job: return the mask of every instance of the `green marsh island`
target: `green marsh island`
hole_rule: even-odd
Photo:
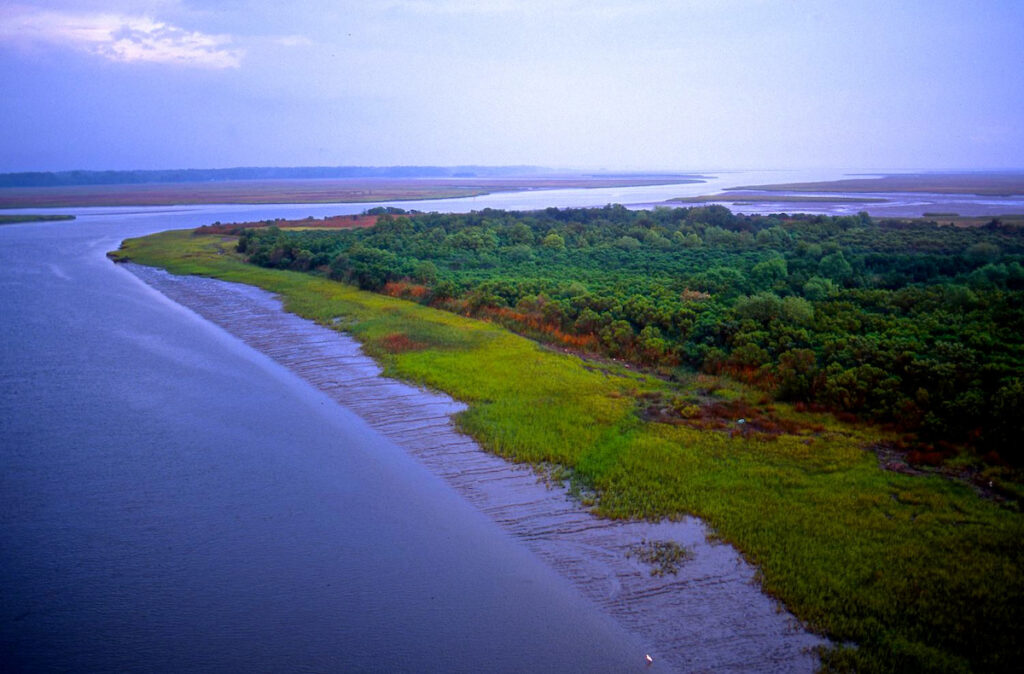
[[[1012,671],[1024,659],[1024,530],[1020,513],[1024,391],[1024,227],[995,219],[968,228],[922,220],[883,220],[857,216],[740,216],[718,206],[637,211],[611,205],[605,208],[446,214],[377,209],[325,230],[313,220],[218,225],[127,240],[112,258],[259,286],[281,295],[288,310],[354,335],[390,375],[448,393],[469,406],[456,423],[486,449],[515,462],[558,468],[583,504],[600,517],[661,519],[696,514],[758,567],[763,588],[834,645],[820,654],[825,671]]]

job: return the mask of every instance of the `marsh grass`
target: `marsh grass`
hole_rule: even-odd
[[[707,521],[717,537],[736,546],[758,569],[763,588],[813,629],[844,645],[822,652],[823,667],[839,671],[1012,671],[1023,661],[1024,528],[1017,510],[982,498],[966,484],[931,475],[908,475],[881,470],[871,446],[894,440],[877,428],[841,423],[831,416],[798,412],[787,405],[765,405],[754,392],[726,379],[687,375],[675,384],[609,363],[598,366],[536,344],[493,325],[299,273],[246,266],[232,251],[232,241],[170,232],[127,241],[114,257],[164,267],[176,274],[201,274],[259,286],[281,295],[288,310],[327,325],[342,325],[383,365],[387,374],[444,391],[469,405],[456,422],[488,450],[517,462],[564,466],[585,490],[596,514],[612,518],[659,518],[693,514]],[[650,419],[651,400],[674,411],[683,420],[710,418],[717,404],[725,427]],[[735,416],[753,408],[771,431],[736,432]],[[399,335],[417,348],[394,348]]]
[[[693,552],[673,541],[650,541],[644,540],[637,544],[629,547],[626,553],[627,558],[635,558],[651,567],[650,572],[651,576],[677,575],[680,566],[693,556]]]

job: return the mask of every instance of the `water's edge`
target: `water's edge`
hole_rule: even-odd
[[[179,277],[157,269],[126,263],[125,268],[175,302],[186,307],[292,371],[337,402],[365,419],[371,427],[395,442],[570,581],[583,595],[654,647],[653,657],[684,671],[813,671],[819,661],[810,649],[828,642],[806,631],[790,613],[759,589],[753,568],[730,546],[708,542],[704,523],[689,517],[679,522],[627,522],[598,519],[569,497],[563,488],[547,486],[530,467],[512,464],[481,449],[472,439],[456,431],[450,417],[465,407],[447,396],[387,378],[351,337],[284,311],[274,295],[255,287],[198,277]],[[675,575],[653,576],[648,565],[626,555],[630,548],[644,540],[672,540],[694,552]]]

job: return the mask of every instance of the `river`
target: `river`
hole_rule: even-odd
[[[645,669],[644,654],[665,647],[571,578],[589,570],[569,568],[498,521],[394,438],[290,368],[157,291],[104,257],[126,237],[213,222],[360,212],[364,204],[77,209],[77,221],[0,226],[0,588],[0,659],[8,671],[633,671]],[[700,669],[715,669],[714,647],[728,663],[737,643],[764,643],[764,656],[745,651],[738,667],[778,671],[814,663],[772,630],[794,626],[760,617],[776,610],[764,597],[719,610],[714,634],[699,632],[699,621],[667,627],[709,647],[696,662]],[[438,210],[584,205],[701,193],[707,184],[623,190],[562,190],[397,206]],[[739,568],[693,570],[692,589],[710,602],[716,599],[700,582],[727,576],[750,586],[750,572],[733,553],[707,546],[706,560]],[[654,671],[668,671],[678,658],[656,659]]]

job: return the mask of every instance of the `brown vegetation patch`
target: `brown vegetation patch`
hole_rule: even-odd
[[[324,229],[342,229],[371,227],[376,224],[379,216],[375,215],[339,215],[322,218],[318,220],[314,219],[309,219],[297,221],[290,221],[281,227],[290,227]]]
[[[273,226],[285,229],[341,229],[371,227],[376,224],[378,216],[374,215],[338,215],[325,217],[321,219],[309,218],[298,220],[279,219],[236,223],[216,223],[200,227],[195,231],[195,235],[214,234],[228,234],[235,235],[239,234],[245,229],[263,228]]]
[[[417,284],[407,281],[393,281],[385,284],[382,292],[387,295],[399,298],[420,301],[430,293],[430,289],[426,286],[421,284]]]
[[[378,344],[381,348],[390,353],[401,353],[411,351],[419,350],[427,347],[427,344],[412,339],[407,335],[400,333],[392,333],[379,340]]]
[[[600,346],[598,338],[592,334],[578,334],[564,332],[555,322],[535,313],[519,311],[510,308],[484,306],[470,313],[476,317],[495,322],[512,331],[530,338],[551,343],[577,352],[593,352],[598,350]]]
[[[962,464],[952,460],[962,454],[962,449],[948,443],[941,443],[937,446],[918,442],[913,436],[907,436],[893,441],[871,445],[865,448],[874,453],[882,470],[913,476],[934,475],[970,485],[980,496],[1002,504],[1012,505],[1020,500],[1020,474],[1005,464],[998,455],[985,457],[982,464]]]
[[[695,429],[727,432],[732,436],[754,437],[760,439],[774,439],[782,435],[801,435],[822,433],[826,429],[821,424],[804,422],[780,416],[772,404],[755,405],[743,400],[722,401],[718,400],[704,400],[676,395],[653,392],[640,395],[641,403],[640,417],[647,421],[687,426]]]
[[[684,302],[700,302],[708,300],[712,297],[709,293],[697,290],[684,289],[679,298]]]
[[[909,463],[906,450],[897,443],[879,443],[868,447],[869,450],[876,454],[879,462],[879,467],[885,470],[898,473],[910,475],[915,475],[924,474],[925,471],[916,468]]]

